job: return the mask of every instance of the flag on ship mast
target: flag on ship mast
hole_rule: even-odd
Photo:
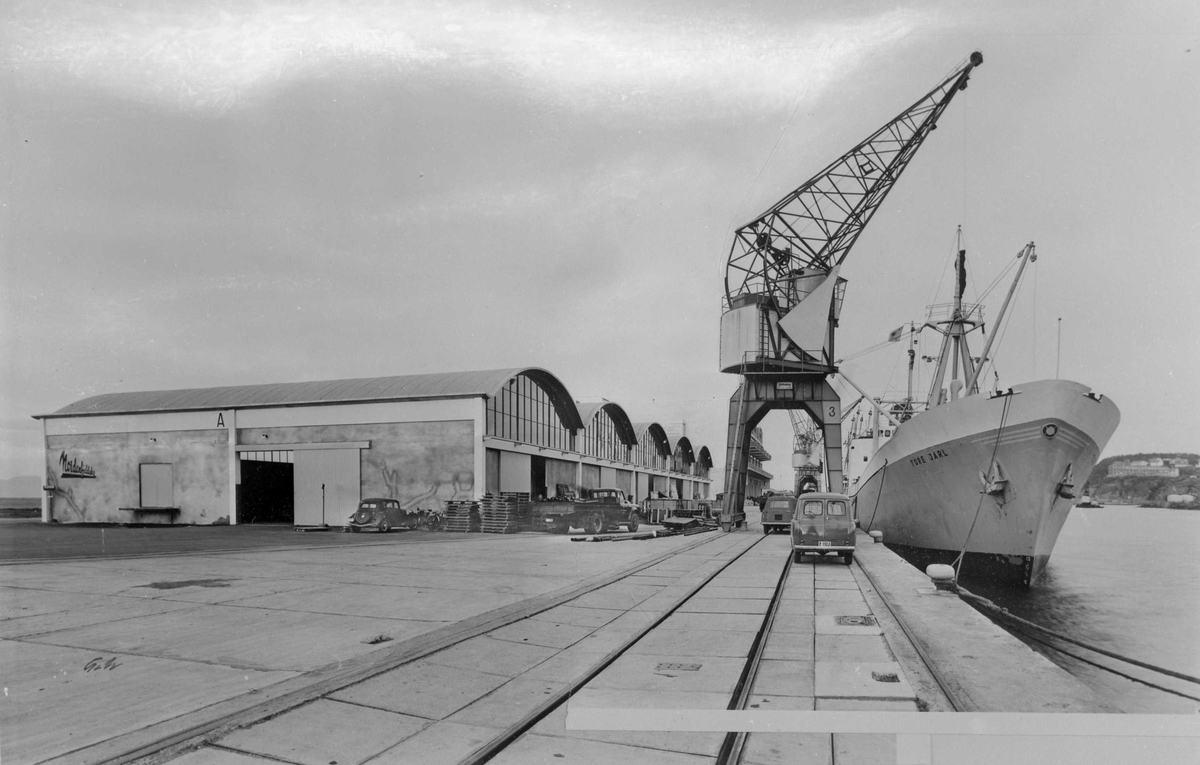
[[[902,338],[904,331],[903,325],[889,333],[888,338],[888,342],[894,342],[898,341]]]

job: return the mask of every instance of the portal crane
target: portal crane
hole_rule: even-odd
[[[957,92],[965,89],[972,70],[983,63],[982,55],[975,51],[964,64],[897,116],[761,214],[736,230],[725,273],[726,303],[721,323],[721,371],[742,376],[741,385],[731,398],[722,526],[736,525],[745,497],[745,475],[749,449],[749,434],[771,408],[805,409],[822,428],[828,488],[835,490],[842,485],[840,399],[825,378],[834,372],[834,336],[846,284],[837,272],[869,221]]]

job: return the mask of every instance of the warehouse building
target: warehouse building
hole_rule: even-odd
[[[363,497],[391,497],[407,509],[442,509],[446,501],[479,499],[484,493],[521,492],[536,497],[603,487],[619,487],[638,500],[657,495],[689,499],[710,497],[712,457],[707,446],[694,447],[683,424],[633,423],[621,406],[611,401],[577,402],[557,377],[541,367],[468,372],[99,395],[83,399],[51,414],[35,416],[42,421],[46,456],[42,517],[44,522],[148,522],[202,524],[273,522],[309,526],[343,524]]]

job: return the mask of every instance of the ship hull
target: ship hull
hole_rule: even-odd
[[[852,491],[860,524],[865,530],[882,530],[884,542],[916,562],[952,562],[965,547],[966,553],[960,572],[963,577],[1027,586],[1042,574],[1067,515],[1119,420],[1118,407],[1076,382],[1052,380],[1014,386],[1012,395],[967,397],[926,411],[897,427],[894,436],[873,455]]]

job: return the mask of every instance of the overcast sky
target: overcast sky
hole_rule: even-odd
[[[1061,373],[1115,400],[1123,419],[1105,454],[1198,449],[1200,233],[1200,54],[1195,1],[1090,4],[1025,2],[606,2],[601,4],[369,2],[10,2],[3,3],[0,195],[0,477],[41,474],[40,415],[96,393],[409,374],[532,365],[554,371],[576,396],[614,399],[636,420],[679,421],[724,464],[726,404],[738,380],[717,370],[723,276],[733,231],[916,100],[978,49],[985,58],[864,233],[841,272],[849,283],[838,340],[840,356],[877,343],[932,302],[950,300],[949,264],[961,223],[970,260],[969,299],[982,292],[1028,240],[1040,257],[1027,276],[996,360],[1002,386]],[[874,393],[904,392],[903,344],[846,362],[845,371]],[[790,486],[790,426],[783,412],[765,421],[776,487]],[[998,310],[1006,283],[989,296],[989,317]]]

